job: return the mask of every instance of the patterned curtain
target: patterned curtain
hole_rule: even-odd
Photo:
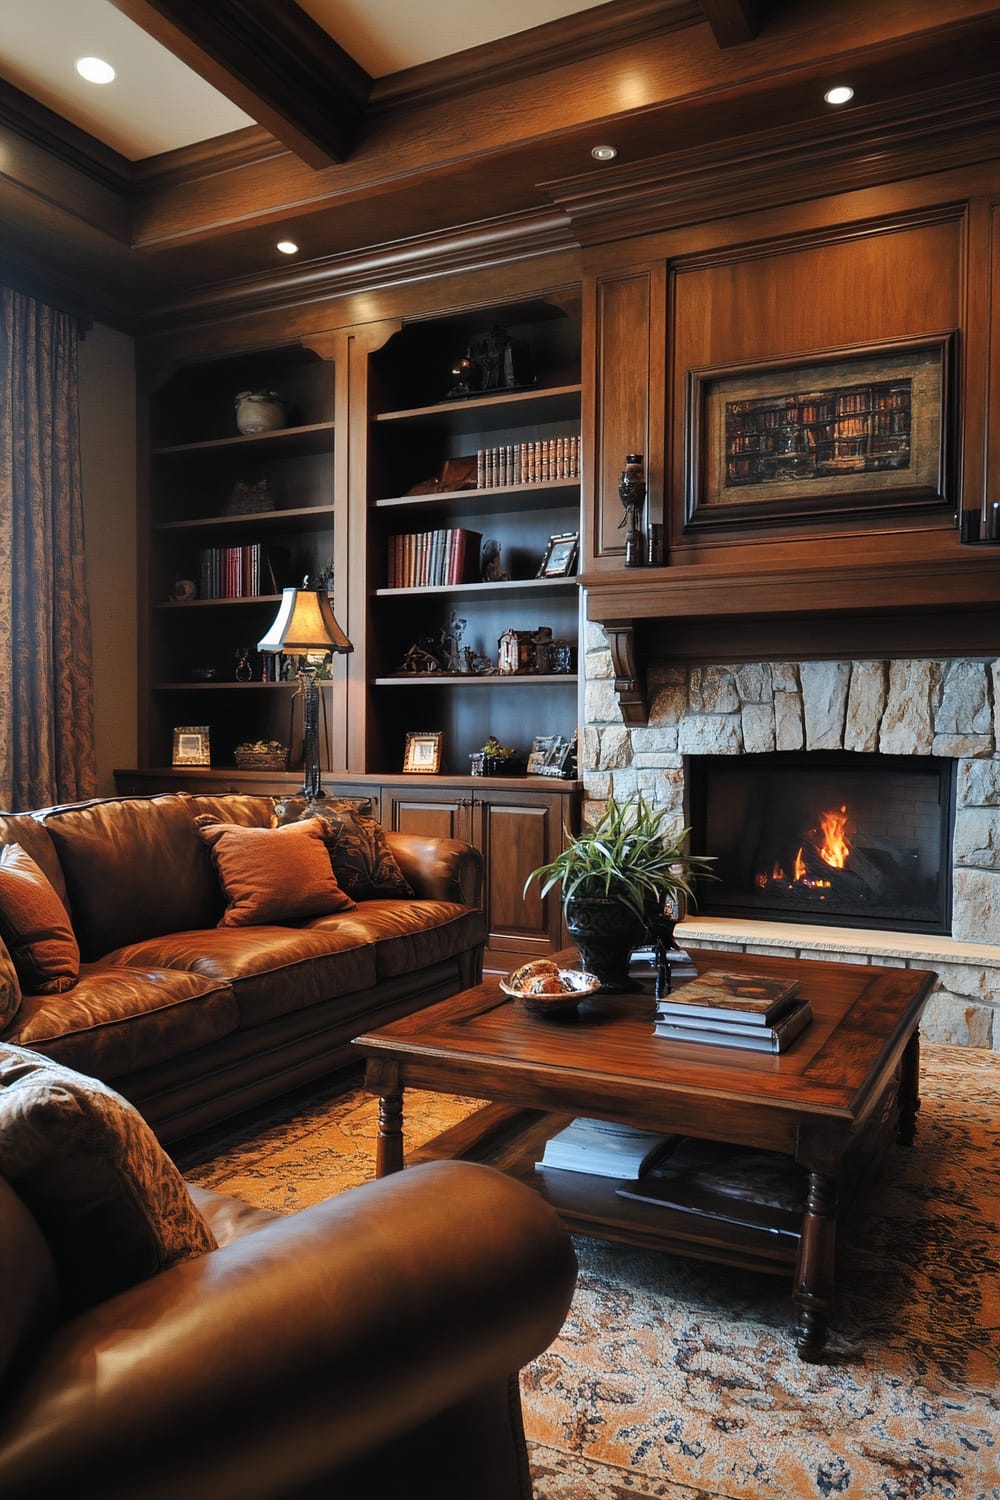
[[[78,320],[19,293],[0,287],[0,809],[26,810],[92,795],[96,789],[90,620],[86,590],[78,410]]]

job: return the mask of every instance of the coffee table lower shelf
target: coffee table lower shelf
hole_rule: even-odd
[[[407,1167],[428,1160],[459,1159],[485,1163],[519,1179],[546,1197],[573,1233],[660,1251],[667,1251],[769,1274],[793,1276],[797,1263],[801,1236],[750,1223],[734,1223],[708,1213],[680,1210],[618,1196],[621,1180],[559,1169],[536,1170],[548,1138],[571,1122],[573,1116],[521,1109],[501,1104],[489,1104],[406,1156]],[[741,1204],[741,1213],[752,1219],[753,1205]]]

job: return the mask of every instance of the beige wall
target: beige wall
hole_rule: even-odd
[[[99,794],[114,792],[113,769],[133,767],[136,761],[137,677],[135,383],[133,340],[100,324],[90,328],[80,347],[80,408],[86,563],[93,638],[95,733]]]

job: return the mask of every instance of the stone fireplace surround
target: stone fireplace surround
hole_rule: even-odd
[[[619,798],[637,790],[674,810],[677,833],[686,825],[685,766],[688,755],[734,755],[779,751],[840,750],[956,759],[956,807],[952,870],[952,933],[946,936],[736,918],[690,916],[679,928],[679,939],[699,948],[933,969],[939,977],[920,1030],[927,1039],[1000,1051],[1000,660],[990,658],[772,662],[687,667],[654,663],[648,675],[650,710],[647,726],[625,726],[615,693],[611,655],[602,626],[589,622],[586,639],[585,723],[580,761],[588,811],[614,788]]]

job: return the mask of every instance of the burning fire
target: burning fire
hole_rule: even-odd
[[[844,869],[850,853],[850,845],[844,833],[849,819],[846,806],[841,806],[839,810],[833,809],[820,813],[818,828],[809,831],[814,840],[813,849],[820,860],[832,869]],[[795,885],[812,889],[829,889],[832,881],[810,875],[800,846],[793,860],[791,876],[787,875],[778,861],[774,863],[770,873],[760,872],[755,876],[755,883],[759,889],[765,889],[770,883],[779,882],[787,885],[790,890]]]
[[[842,806],[839,810],[832,810],[822,813],[819,822],[825,840],[818,848],[819,857],[832,868],[843,869],[851,849],[844,834],[848,818],[846,806]]]

